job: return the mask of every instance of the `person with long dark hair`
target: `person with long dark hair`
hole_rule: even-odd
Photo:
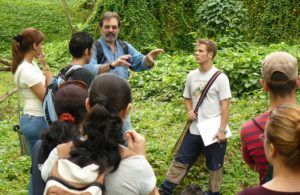
[[[259,186],[246,189],[239,193],[239,195],[266,195],[264,194],[273,195],[300,195],[300,187],[299,183],[300,179],[300,107],[294,104],[282,104],[276,108],[270,115],[266,125],[266,129],[261,139],[264,144],[265,155],[268,161],[273,167],[273,178],[268,182]]]
[[[20,130],[25,136],[29,143],[30,148],[30,153],[31,153],[33,146],[38,139],[40,134],[40,130],[48,128],[46,122],[43,116],[42,107],[42,101],[45,95],[46,88],[52,77],[52,74],[46,62],[45,57],[43,53],[43,42],[44,36],[42,32],[36,29],[32,28],[27,28],[18,35],[13,38],[12,51],[13,58],[12,61],[12,72],[14,75],[14,79],[15,83],[19,86],[20,93],[22,94],[24,102],[24,108],[23,115],[20,121]],[[41,65],[42,71],[34,61],[35,57]]]
[[[57,145],[71,141],[74,135],[79,132],[79,128],[86,114],[85,101],[88,96],[88,87],[83,82],[77,81],[69,81],[64,83],[57,93],[54,104],[59,120],[55,122],[50,125],[48,130],[41,135],[41,139],[37,141],[33,148],[32,161],[32,175],[33,195],[39,195],[43,193],[45,187],[45,183],[41,177],[41,168],[43,164],[48,157],[52,149],[56,147]]]
[[[143,194],[156,193],[156,181],[154,173],[150,165],[145,158],[145,139],[134,131],[129,131],[126,135],[126,139],[129,148],[122,146],[124,139],[122,133],[122,125],[129,113],[131,105],[131,90],[127,81],[114,74],[104,74],[96,77],[92,83],[89,90],[89,97],[86,102],[86,106],[88,113],[83,123],[81,134],[75,137],[72,142],[60,145],[52,150],[42,169],[42,177],[45,182],[52,173],[56,170],[63,180],[68,181],[73,183],[88,184],[95,181],[100,177],[102,183],[105,174],[105,187],[108,194]],[[44,194],[48,193],[52,186],[47,182]]]

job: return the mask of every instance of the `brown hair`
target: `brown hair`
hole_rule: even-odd
[[[36,29],[32,28],[28,28],[26,29],[25,29],[18,35],[13,38],[12,51],[12,57],[13,55],[12,64],[12,73],[15,73],[20,63],[23,61],[25,53],[29,51],[33,48],[33,43],[38,44],[43,41],[44,37],[43,33],[40,31]]]
[[[268,121],[266,125],[266,143],[272,143],[280,156],[281,156],[282,162],[288,167],[292,169],[296,168],[299,169],[300,161],[300,107],[296,105],[288,104],[283,104],[278,107],[272,112]]]
[[[121,27],[120,17],[116,12],[112,12],[108,11],[109,12],[105,12],[100,20],[99,25],[101,27],[103,26],[103,22],[106,20],[113,18],[116,18],[118,21],[118,27]]]
[[[206,39],[200,39],[199,41],[198,39],[196,43],[197,45],[202,44],[206,45],[206,48],[207,52],[211,52],[213,53],[213,57],[212,58],[213,60],[216,55],[217,51],[217,47],[216,43],[210,40]]]

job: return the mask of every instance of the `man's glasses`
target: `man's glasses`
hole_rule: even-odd
[[[108,25],[104,25],[103,27],[105,30],[109,30],[111,27],[114,31],[115,30],[119,28],[117,25],[111,25],[113,26]]]

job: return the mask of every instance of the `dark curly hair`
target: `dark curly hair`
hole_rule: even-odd
[[[88,92],[87,88],[81,87],[74,84],[70,84],[58,90],[56,96],[54,104],[56,112],[59,118],[64,113],[70,114],[74,118],[74,122],[58,120],[51,124],[49,128],[45,133],[41,135],[41,139],[43,140],[42,144],[42,148],[40,156],[43,162],[47,159],[50,152],[54,148],[58,145],[72,140],[73,136],[78,132],[79,128],[79,124],[81,124],[86,114],[85,101],[88,96]]]
[[[121,158],[119,151],[119,145],[125,142],[122,133],[122,121],[119,116],[119,112],[128,106],[131,101],[131,90],[127,81],[114,74],[101,74],[96,77],[90,86],[89,95],[89,100],[91,109],[83,123],[83,132],[81,137],[75,136],[73,140],[74,147],[72,149],[70,153],[70,160],[81,167],[87,166],[92,163],[99,165],[99,173],[101,174],[109,168],[111,172],[115,171],[118,168]]]

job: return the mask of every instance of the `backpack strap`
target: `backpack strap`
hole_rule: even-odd
[[[254,124],[258,129],[264,133],[264,127],[263,129],[253,117],[252,120]]]
[[[17,101],[18,99],[18,105],[17,103],[18,107],[17,107],[18,109],[18,117],[20,122],[21,115],[20,100],[21,99],[20,94],[21,93],[20,84],[21,74],[25,68],[22,68],[19,72],[17,76],[17,88],[18,96]],[[20,130],[19,132],[21,132]]]
[[[103,64],[106,60],[106,58],[103,51],[103,48],[100,42],[98,40],[95,44],[96,49],[97,53],[97,63],[99,64]]]
[[[74,73],[74,71],[80,68],[82,68],[82,66],[78,65],[69,65],[71,66],[67,71],[64,76],[65,76],[65,80],[68,80],[70,76]]]
[[[95,44],[96,49],[97,53],[97,63],[99,64],[103,64],[107,59],[105,55],[104,56],[103,48],[100,42],[98,40]],[[129,53],[129,49],[128,45],[125,41],[119,40],[116,41],[120,44],[120,45],[123,51],[124,55],[130,54]]]
[[[130,54],[129,53],[129,49],[128,45],[125,41],[119,40],[118,41],[118,42],[122,48],[123,50],[124,55]]]
[[[105,175],[105,174],[98,175],[100,174],[98,174],[97,178],[93,182],[86,184],[77,183],[66,180],[62,178],[58,172],[58,159],[55,164],[51,173],[51,176],[46,180],[54,180],[62,184],[68,188],[71,189],[81,191],[86,189],[92,186],[97,186],[103,191],[105,191],[105,187],[103,183]]]
[[[199,108],[207,94],[210,88],[219,75],[223,73],[219,71],[215,72],[214,74],[207,83],[203,90],[199,99],[194,110],[194,111],[197,116]]]
[[[50,176],[47,180],[48,181],[53,180],[61,184],[69,189],[74,190],[81,191],[85,190],[90,187],[92,186],[96,186],[100,188],[102,191],[103,193],[105,190],[105,185],[101,183],[95,182],[94,182],[83,187],[79,187],[75,186],[64,180],[59,177],[54,176]],[[58,187],[60,189],[57,189],[56,187],[55,192],[60,192],[60,194],[69,194],[71,193],[67,191]],[[46,191],[48,192],[52,191],[52,187],[48,187],[50,188]],[[77,193],[75,194],[77,195]]]

